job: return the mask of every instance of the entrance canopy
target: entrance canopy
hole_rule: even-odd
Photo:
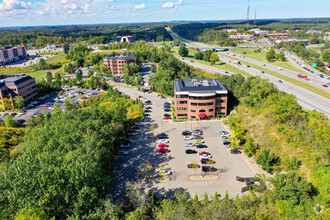
[[[202,113],[198,115],[200,119],[201,118],[206,118],[208,116],[204,113]]]

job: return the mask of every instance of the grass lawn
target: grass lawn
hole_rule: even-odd
[[[263,62],[270,64],[287,69],[295,72],[300,73],[303,71],[293,65],[290,61],[280,62],[282,61],[268,62],[266,59],[266,55],[267,51],[262,49],[260,53],[254,53],[254,50],[256,49],[247,49],[238,48],[231,50],[231,51],[238,54],[242,56],[246,56],[246,57],[250,58]],[[243,54],[243,52],[246,52],[246,54]]]
[[[46,62],[46,63],[55,65],[56,64],[60,63],[60,61],[65,60],[67,60],[65,55],[64,54],[64,53],[60,54],[54,56],[50,58],[45,60]]]
[[[189,50],[189,52],[188,57],[183,57],[186,59],[192,60],[195,62],[203,64],[208,66],[217,68],[223,70],[228,71],[234,73],[238,73],[244,76],[252,76],[246,72],[239,69],[224,62],[220,61],[216,62],[215,65],[211,65],[211,63],[203,60],[199,60],[194,58],[194,53],[198,52],[197,51],[193,49],[188,48]],[[178,52],[179,50],[179,48],[172,48],[171,51],[175,56],[180,56]]]
[[[30,76],[35,78],[37,82],[38,81],[39,81],[46,77],[47,72],[51,72],[55,70],[41,70],[39,71],[38,71],[26,73],[26,75],[30,75]]]
[[[158,46],[164,46],[164,44],[168,46],[172,46],[172,41],[168,41],[164,42],[157,42],[153,43],[153,45]]]
[[[236,56],[234,59],[239,61],[243,64],[245,65],[249,65],[253,68],[258,70],[263,71],[266,73],[293,84],[305,89],[322,96],[326,98],[330,99],[330,92],[329,92],[325,90],[314,86],[302,81],[287,76],[274,71],[269,70],[260,66],[249,63],[236,58]],[[221,55],[231,59],[233,59],[233,57],[223,53],[221,53]]]
[[[238,43],[237,46],[241,46],[252,47],[258,47],[256,46],[261,47],[269,47],[269,45],[265,44],[258,44],[244,43]]]

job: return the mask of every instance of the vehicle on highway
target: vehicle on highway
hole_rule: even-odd
[[[119,152],[118,150],[118,155],[128,155],[128,152],[126,151],[120,150]]]
[[[197,154],[197,151],[196,150],[188,149],[184,151],[186,152],[184,153],[189,154]]]
[[[325,84],[321,85],[324,87],[328,87],[329,86]]]
[[[169,137],[165,134],[165,133],[161,133],[157,135],[158,139],[165,139]]]
[[[183,136],[183,140],[192,140],[194,138],[191,136]]]
[[[155,150],[157,151],[155,152],[160,153],[164,153],[168,152],[168,149],[166,148],[160,148]]]
[[[157,142],[160,144],[165,144],[170,142],[166,139],[161,139]]]
[[[185,143],[185,147],[194,147],[196,145],[194,143],[188,142],[190,143]]]
[[[201,164],[214,164],[217,163],[213,160],[209,159],[201,159]]]
[[[204,140],[198,139],[196,139],[195,142],[196,144],[200,144],[204,143]]]
[[[282,80],[278,80],[279,83],[283,83],[283,81]]]
[[[217,168],[209,166],[202,166],[202,171],[205,172],[213,172],[217,171]]]
[[[159,144],[158,147],[161,148],[166,148],[170,146],[166,144],[165,144]]]
[[[262,64],[262,66],[266,66],[266,64]]]
[[[162,176],[165,175],[170,175],[173,173],[171,171],[167,170],[161,170],[157,172],[160,173],[158,174]]]
[[[194,61],[190,60],[191,63],[194,63]]]
[[[231,149],[230,152],[232,154],[241,154],[241,151],[237,149]]]
[[[182,135],[186,136],[191,135],[192,135],[192,132],[188,130],[186,130],[182,132]]]
[[[163,117],[163,120],[169,120],[173,119],[169,116],[165,117]]]
[[[210,153],[208,152],[203,151],[198,154],[200,155],[204,155],[202,154],[210,155]]]
[[[200,165],[196,164],[195,164],[191,163],[193,164],[189,164],[188,163],[187,168],[200,168]]]
[[[250,65],[247,65],[247,67],[250,67]]]
[[[266,73],[263,71],[261,71],[261,73]]]
[[[279,67],[278,68],[279,70],[283,70],[283,68]]]
[[[200,144],[196,145],[196,148],[207,148],[207,146],[203,144]]]

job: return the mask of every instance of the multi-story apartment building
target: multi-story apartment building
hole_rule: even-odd
[[[9,48],[0,49],[0,65],[3,65],[17,60],[25,58],[27,54],[26,49],[25,47],[17,46],[19,47]]]
[[[200,119],[213,118],[220,114],[227,116],[228,90],[223,86],[219,80],[213,79],[181,79],[174,82],[175,109],[176,114],[176,118]]]
[[[110,70],[111,71],[113,75],[122,75],[121,71],[122,67],[126,64],[129,64],[133,62],[136,63],[136,56],[132,54],[115,54],[111,55],[105,56],[104,61],[105,66],[107,66],[108,70]]]
[[[22,96],[24,99],[24,101],[28,101],[32,99],[38,95],[38,93],[35,78],[33,78],[24,74],[3,74],[5,75],[0,75],[0,108],[2,108],[3,100],[5,98],[9,98],[12,102],[12,106],[13,104],[13,97],[16,96]]]

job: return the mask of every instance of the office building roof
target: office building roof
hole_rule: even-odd
[[[136,59],[136,56],[133,54],[112,54],[114,55],[109,55],[104,57],[105,60],[132,60]]]
[[[175,91],[178,92],[197,92],[201,93],[206,92],[204,93],[220,91],[227,93],[228,91],[221,83],[219,80],[207,78],[208,79],[184,79],[176,80],[174,83]]]
[[[4,75],[0,75],[0,80],[6,84],[6,86],[14,86],[22,83],[28,80],[32,79],[32,77],[24,74],[2,74]]]

